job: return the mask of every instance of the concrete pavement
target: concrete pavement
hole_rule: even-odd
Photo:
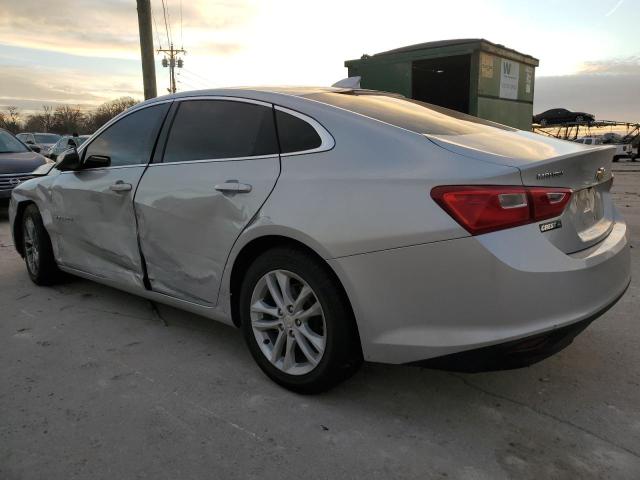
[[[352,379],[322,396],[301,396],[285,391],[268,380],[255,366],[237,330],[160,305],[158,313],[145,300],[81,279],[51,288],[38,288],[29,281],[23,262],[13,248],[5,212],[0,209],[0,479],[129,479],[278,478],[333,479],[448,478],[453,479],[640,478],[640,243],[640,171],[640,164],[616,166],[615,197],[632,230],[634,280],[624,298],[559,354],[529,368],[513,371],[464,375],[411,367],[367,365]]]

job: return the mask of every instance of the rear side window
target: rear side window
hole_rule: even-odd
[[[111,166],[119,166],[145,164],[149,162],[158,131],[166,114],[170,104],[164,103],[139,110],[124,117],[109,127],[93,140],[85,151],[84,159],[92,155],[106,156],[110,157]]]
[[[169,134],[163,160],[165,162],[173,162],[212,159],[233,158],[278,154],[278,146],[272,108],[245,102],[218,100],[194,100],[181,102]]]
[[[317,131],[307,122],[295,116],[288,113],[276,109],[276,120],[281,150],[281,153],[285,153],[298,152],[310,150],[320,147],[322,141]]]

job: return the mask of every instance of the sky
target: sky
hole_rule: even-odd
[[[640,0],[407,0],[354,2],[330,0],[166,0],[170,33],[166,31],[161,0],[152,0],[155,48],[167,48],[169,34],[176,47],[187,49],[184,69],[179,69],[178,91],[211,87],[253,85],[329,85],[348,75],[343,61],[415,43],[456,38],[484,38],[538,58],[535,89],[535,113],[555,106],[594,113],[598,118],[640,122]],[[87,110],[100,103],[124,95],[142,99],[142,80],[135,0],[0,0],[0,110],[14,104],[25,112],[60,103],[76,104]],[[168,85],[168,70],[160,65],[162,56],[156,56],[158,94],[164,94]]]

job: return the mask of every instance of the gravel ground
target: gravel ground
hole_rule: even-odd
[[[330,479],[449,478],[453,479],[640,478],[640,343],[639,314],[640,164],[621,164],[616,166],[615,197],[632,230],[634,281],[622,300],[559,354],[529,368],[513,371],[463,375],[414,367],[367,365],[351,380],[320,396],[299,396],[275,386],[255,367],[238,330],[163,306],[155,312],[147,301],[88,281],[75,280],[53,288],[38,288],[29,281],[22,261],[13,249],[5,211],[0,213],[0,479],[104,479],[281,478]]]

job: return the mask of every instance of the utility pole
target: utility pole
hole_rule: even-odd
[[[153,38],[151,9],[150,0],[137,0],[137,7],[141,56],[143,77],[144,93],[145,99],[153,98],[157,96],[153,45]]]
[[[169,49],[158,49],[158,53],[162,52],[166,54],[165,58],[163,58],[162,63],[162,67],[169,67],[170,71],[170,85],[168,89],[167,89],[169,93],[176,93],[175,67],[182,68],[184,63],[182,59],[177,57],[180,54],[186,54],[186,52],[183,48],[177,49],[174,48],[173,44],[171,44]]]

